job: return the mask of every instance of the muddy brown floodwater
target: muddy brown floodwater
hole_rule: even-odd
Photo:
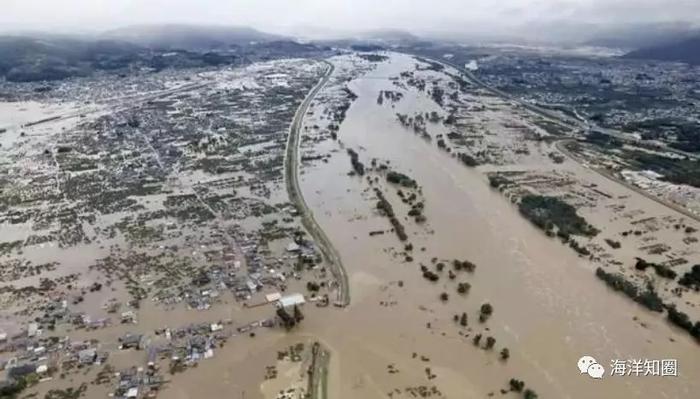
[[[426,386],[440,390],[432,398],[523,397],[514,393],[500,394],[512,377],[522,380],[542,398],[696,398],[700,388],[700,347],[685,333],[672,327],[665,320],[609,289],[594,276],[594,265],[557,241],[548,238],[518,214],[517,208],[498,192],[491,190],[483,172],[463,166],[448,154],[399,125],[394,114],[439,111],[439,107],[424,94],[410,89],[394,107],[376,104],[379,91],[397,89],[389,79],[414,68],[416,60],[404,55],[395,55],[364,76],[347,84],[357,96],[338,132],[339,142],[328,140],[313,144],[314,152],[333,155],[325,162],[301,167],[300,185],[307,204],[343,259],[349,279],[352,303],[344,309],[305,307],[305,321],[292,332],[266,331],[253,338],[241,337],[195,369],[173,379],[164,395],[173,398],[211,397],[252,398],[272,397],[277,384],[262,383],[265,366],[276,364],[276,351],[299,342],[320,341],[330,349],[329,399],[415,398],[410,389]],[[376,198],[366,179],[349,175],[350,160],[344,148],[353,148],[367,166],[373,158],[389,161],[393,169],[410,175],[422,187],[427,223],[421,226],[404,217],[408,209],[399,199],[395,189],[381,181],[380,187],[394,207],[414,246],[412,263],[395,254],[404,246],[393,233],[369,237],[369,231],[390,230],[389,220],[375,211]],[[678,359],[678,377],[609,376],[612,359]],[[433,256],[442,260],[467,259],[478,265],[474,274],[461,273],[457,280],[471,283],[471,292],[463,296],[456,293],[456,283],[443,276],[434,284],[421,276],[420,263],[430,266]],[[593,356],[607,371],[600,381],[579,373],[576,363],[583,354]],[[476,333],[496,338],[495,349],[488,351],[473,346],[472,339]],[[494,314],[486,323],[478,323],[479,308],[484,301],[493,304]],[[463,328],[453,321],[453,316],[464,312],[469,315],[469,327]],[[320,112],[313,105],[304,123],[314,125]],[[504,346],[510,349],[510,360],[502,362],[498,354]],[[446,133],[442,125],[428,125],[433,133]],[[440,292],[449,292],[449,301],[439,301]],[[269,309],[258,315],[235,316],[254,320]]]
[[[425,252],[415,251],[413,263],[391,255],[387,248],[401,246],[394,234],[370,237],[368,231],[388,229],[388,219],[376,214],[367,182],[347,174],[351,163],[344,151],[333,154],[328,163],[306,168],[300,180],[303,192],[317,219],[339,251],[349,276],[353,302],[348,308],[307,318],[301,332],[317,336],[332,350],[330,392],[332,398],[385,398],[392,390],[421,385],[436,385],[446,398],[480,398],[506,387],[510,378],[520,378],[543,398],[693,398],[700,392],[698,345],[665,321],[609,289],[594,277],[593,265],[556,241],[548,238],[521,217],[512,203],[490,188],[484,175],[475,169],[469,169],[397,123],[395,112],[410,114],[439,109],[423,93],[405,97],[394,109],[377,105],[376,101],[379,91],[396,89],[388,79],[414,67],[415,61],[404,55],[395,55],[366,76],[350,82],[349,86],[359,97],[350,108],[337,136],[344,145],[358,150],[366,165],[373,157],[390,161],[392,166],[417,180],[425,198],[428,227],[421,227],[410,221],[403,222],[415,248],[426,247]],[[422,278],[418,263],[429,265],[433,255],[442,259],[469,259],[478,265],[476,272],[467,278],[473,287],[466,297],[459,296],[445,277],[433,284]],[[678,359],[679,377],[615,377],[608,375],[612,359]],[[497,338],[496,350],[489,352],[472,346],[471,337],[460,336],[451,316],[465,311],[469,314],[472,331]],[[606,369],[605,379],[595,380],[579,373],[575,363],[583,354],[594,356]],[[484,325],[477,322],[478,307],[489,301],[495,308],[493,317]],[[499,361],[497,349],[508,346],[512,357],[506,362]],[[316,145],[319,152],[332,151],[338,144],[329,141]],[[393,189],[383,187],[394,206],[401,205]],[[441,291],[450,292],[450,300],[443,304],[437,297]],[[427,380],[426,366],[438,377]],[[380,301],[397,302],[394,306],[379,306]],[[389,363],[400,372],[386,373]]]

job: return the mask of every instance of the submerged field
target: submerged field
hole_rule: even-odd
[[[497,396],[534,398],[653,397],[691,398],[700,388],[694,378],[700,368],[694,329],[700,318],[695,265],[700,263],[698,222],[598,173],[560,145],[576,138],[573,130],[476,85],[458,70],[437,62],[398,53],[350,53],[326,59],[332,66],[312,60],[272,61],[235,69],[182,71],[148,75],[120,86],[110,82],[77,80],[52,96],[38,98],[27,88],[17,87],[23,102],[1,103],[0,215],[3,355],[31,368],[46,365],[48,370],[30,372],[28,392],[79,389],[84,397],[120,396],[137,387],[139,398],[151,393],[170,398],[218,397],[265,398],[464,398]],[[608,375],[600,382],[580,374],[575,364],[582,355],[592,355],[608,370],[613,359],[678,359],[678,377],[616,377]],[[276,298],[301,292],[307,304],[276,311]],[[302,112],[297,148],[289,133],[296,112]],[[284,174],[296,173],[300,198]],[[304,100],[314,87],[320,88],[306,106]]]
[[[347,311],[323,325],[338,361],[337,394],[342,397],[411,396],[418,384],[439,397],[481,397],[508,388],[509,378],[519,378],[543,397],[579,397],[579,393],[604,397],[643,397],[649,392],[680,397],[692,396],[692,375],[697,368],[695,340],[661,316],[609,289],[594,274],[599,266],[612,273],[622,272],[642,288],[650,279],[663,301],[674,304],[698,321],[697,293],[655,275],[651,267],[643,273],[635,269],[635,255],[656,262],[683,256],[688,261],[674,266],[680,276],[700,260],[688,233],[674,225],[696,226],[695,222],[597,175],[556,152],[555,141],[541,119],[464,81],[456,71],[402,55],[388,54],[388,59],[363,76],[341,79],[343,68],[361,61],[354,57],[335,59],[338,78],[320,96],[307,116],[308,158],[322,157],[305,166],[302,185],[320,221],[339,250],[350,277],[353,302]],[[630,386],[624,379],[609,378],[597,384],[582,378],[570,367],[581,355],[589,352],[607,367],[610,359],[620,357],[678,357],[687,369],[679,379],[640,379]],[[520,215],[516,202],[526,193],[555,198],[571,206],[577,217],[590,226],[569,232],[581,252],[548,235]],[[344,88],[356,95],[337,131],[332,126],[334,104],[342,104]],[[513,176],[514,183],[502,193],[490,186],[488,176],[499,173]],[[659,242],[672,248],[662,258],[639,249]],[[399,172],[415,182],[415,186],[390,178],[390,172]],[[481,323],[481,306],[488,302],[494,313]],[[640,227],[657,219],[660,227],[651,232]],[[613,249],[604,239],[620,240],[621,248]],[[508,361],[501,360],[501,349],[508,348]],[[571,220],[553,220],[567,227],[571,226]],[[496,339],[493,348],[488,349],[488,337]],[[624,230],[646,230],[641,236]],[[463,312],[468,316],[466,326],[461,323]],[[391,213],[386,212],[385,200],[391,204]]]

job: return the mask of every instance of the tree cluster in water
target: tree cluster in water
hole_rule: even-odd
[[[393,208],[391,204],[385,197],[381,190],[375,187],[375,193],[378,199],[376,206],[377,209],[384,213],[389,219],[393,227],[396,234],[401,241],[406,241],[408,237],[402,224],[398,219],[395,214]]]

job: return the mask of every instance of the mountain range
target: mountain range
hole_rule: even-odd
[[[430,45],[424,39],[408,32],[393,30],[372,31],[336,39],[301,43],[289,37],[267,33],[244,27],[181,25],[171,24],[132,26],[89,36],[63,36],[33,33],[21,36],[0,36],[0,77],[12,81],[32,81],[57,80],[77,76],[86,76],[97,71],[115,71],[135,67],[143,67],[155,70],[171,67],[197,67],[248,62],[290,56],[313,56],[330,51],[330,47],[364,48],[371,49],[398,46]],[[579,44],[620,47],[633,46],[639,49],[626,53],[625,58],[684,62],[700,66],[700,31],[689,26],[654,25],[644,28],[636,24],[588,34],[588,41]]]
[[[645,59],[663,61],[669,61],[684,62],[693,65],[700,65],[700,33],[696,36],[647,47],[632,51],[624,55],[624,58],[635,59]]]
[[[170,67],[181,68],[236,64],[291,56],[300,57],[314,56],[329,49],[325,46],[297,42],[287,37],[264,33],[250,28],[236,27],[211,27],[184,25],[164,25],[160,26],[135,26],[91,36],[65,36],[41,34],[18,36],[0,36],[0,77],[10,81],[22,82],[59,80],[72,77],[87,76],[97,71],[117,71],[132,68],[144,68],[159,70]]]
[[[262,32],[249,27],[223,26],[210,26],[175,24],[165,25],[136,25],[109,31],[101,34],[99,38],[126,42],[149,48],[189,50],[195,51],[202,50],[228,49],[232,46],[243,46],[263,42],[290,40],[286,37]]]

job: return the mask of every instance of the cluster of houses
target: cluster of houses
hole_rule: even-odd
[[[24,379],[39,381],[51,379],[58,371],[62,374],[80,368],[105,364],[110,352],[96,340],[88,341],[73,341],[67,337],[62,338],[45,334],[47,330],[52,331],[60,324],[69,324],[72,328],[90,330],[111,326],[115,318],[120,325],[138,325],[138,314],[130,308],[118,313],[119,306],[108,310],[115,316],[95,319],[88,314],[72,312],[66,300],[56,300],[43,308],[43,315],[27,325],[25,330],[10,338],[4,333],[0,334],[0,352],[12,355],[1,363],[5,372],[5,385]],[[146,361],[143,367],[136,367],[114,373],[117,379],[113,397],[118,398],[142,398],[155,396],[163,382],[158,365],[161,361],[170,363],[171,367],[189,367],[214,356],[215,351],[234,335],[248,333],[258,328],[276,326],[280,321],[272,314],[269,318],[230,328],[232,321],[194,324],[172,329],[168,328],[157,330],[153,336],[135,332],[124,334],[118,340],[115,350],[131,350],[146,351]],[[203,310],[219,297],[221,289],[226,290],[230,289],[238,300],[248,300],[266,287],[281,288],[265,296],[265,303],[289,310],[304,304],[306,300],[302,293],[284,294],[286,274],[264,265],[266,260],[257,255],[256,246],[247,247],[248,273],[242,277],[236,277],[241,268],[239,261],[230,272],[216,266],[194,277],[183,297],[189,308]],[[315,261],[318,255],[312,246],[292,241],[286,248],[286,252],[295,259],[304,258]]]
[[[23,333],[8,340],[6,335],[2,333],[2,343],[1,352],[11,355],[2,361],[2,367],[5,372],[5,386],[10,385],[21,380],[43,381],[52,379],[54,374],[59,370],[63,372],[88,366],[104,364],[108,358],[109,352],[100,349],[100,344],[96,341],[71,340],[67,337],[44,336],[42,330],[38,328],[36,323],[31,323]]]

